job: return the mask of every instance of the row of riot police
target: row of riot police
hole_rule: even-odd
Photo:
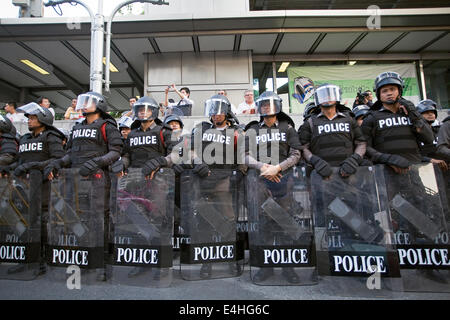
[[[250,253],[251,279],[258,284],[309,284],[317,282],[317,266],[328,266],[318,274],[339,276],[339,267],[354,276],[361,270],[370,270],[369,262],[378,262],[378,271],[384,276],[398,278],[398,258],[394,253],[398,234],[408,234],[414,245],[425,244],[422,250],[447,229],[446,221],[448,210],[437,188],[423,185],[420,148],[434,144],[433,130],[412,103],[402,98],[404,82],[396,72],[384,72],[375,81],[376,102],[369,110],[359,107],[353,112],[341,104],[341,91],[337,85],[325,84],[315,88],[314,103],[306,109],[304,122],[297,131],[291,118],[283,112],[281,98],[273,92],[264,92],[255,103],[261,119],[241,126],[231,110],[231,105],[225,96],[215,95],[205,102],[205,115],[210,119],[196,125],[191,134],[182,136],[182,115],[172,108],[163,121],[158,119],[159,107],[154,99],[144,96],[133,105],[135,118],[120,127],[130,127],[125,137],[121,136],[116,123],[106,112],[107,104],[101,95],[91,92],[78,96],[77,109],[83,112],[86,119],[73,127],[65,152],[62,147],[63,136],[53,125],[46,110],[32,103],[20,108],[28,118],[30,132],[17,143],[2,126],[2,142],[17,146],[17,159],[5,160],[2,170],[9,173],[14,168],[14,182],[27,173],[42,172],[40,235],[41,251],[40,266],[68,266],[95,254],[103,256],[93,262],[92,274],[101,279],[111,277],[141,285],[150,277],[161,285],[170,277],[172,238],[175,212],[175,230],[188,240],[180,246],[181,275],[188,280],[235,276],[242,274],[243,245],[236,233],[236,223],[242,213],[248,221]],[[448,279],[438,271],[428,267],[423,273],[442,282]],[[66,241],[69,237],[78,238],[76,247]],[[365,112],[361,126],[357,121],[360,111]],[[107,265],[113,266],[109,276]],[[427,208],[433,213],[423,215]],[[11,266],[5,272],[14,272]],[[58,235],[52,239],[55,229]]]

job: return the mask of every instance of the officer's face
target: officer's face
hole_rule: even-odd
[[[435,121],[436,117],[434,112],[432,111],[427,111],[423,113],[422,114],[423,118],[424,117],[426,121],[430,121],[431,122]]]
[[[152,117],[152,113],[151,109],[142,107],[138,111],[138,118],[141,119],[147,119]]]
[[[171,121],[167,124],[171,127],[172,130],[180,130],[181,128],[180,123],[177,121]]]
[[[126,139],[128,135],[131,131],[131,128],[129,128],[123,127],[125,128],[121,128],[121,133],[123,137],[124,138]]]
[[[391,101],[395,101],[399,95],[399,91],[397,86],[395,85],[384,85],[380,90],[380,99],[382,102]]]
[[[42,125],[38,120],[38,119],[36,115],[29,115],[28,118],[28,128],[31,132],[32,131],[37,128],[41,127]]]
[[[224,114],[219,114],[221,115],[213,115],[212,118],[214,125],[221,125],[225,122],[225,118],[226,118]]]

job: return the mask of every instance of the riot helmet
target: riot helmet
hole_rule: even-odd
[[[133,105],[134,119],[135,120],[146,121],[150,120],[154,120],[158,118],[159,110],[159,106],[155,99],[152,98],[148,96],[144,96],[136,101]]]
[[[266,91],[258,97],[258,98],[255,102],[257,110],[258,113],[263,117],[268,116],[275,115],[281,112],[282,108],[282,99],[275,93],[271,91]]]
[[[356,119],[357,119],[362,116],[365,116],[369,111],[370,109],[371,108],[366,105],[359,105],[354,108],[353,107],[352,113],[354,114],[355,118]]]
[[[133,123],[133,119],[132,118],[127,116],[124,116],[119,119],[118,123],[119,131],[122,128],[131,128],[131,124]]]
[[[0,115],[0,132],[3,133],[10,133],[13,127],[13,125],[11,121],[6,116],[2,115]]]
[[[319,109],[319,107],[314,104],[316,103],[312,102],[311,102],[306,105],[303,115],[304,119],[305,119],[312,115],[315,111]]]
[[[331,107],[331,106],[340,104],[342,93],[342,92],[339,86],[331,84],[326,83],[319,86],[315,89],[314,97],[315,103],[317,106],[322,107]]]
[[[425,112],[429,111],[433,111],[436,117],[437,117],[437,110],[438,108],[437,103],[430,99],[425,99],[427,100],[421,100],[418,104],[416,108],[419,113],[422,114]]]
[[[107,104],[105,98],[100,93],[90,91],[79,95],[77,99],[77,104],[75,109],[76,111],[81,110],[84,116],[94,113],[99,112],[106,114],[107,110]]]
[[[170,107],[165,110],[164,117],[164,121],[162,121],[166,124],[169,124],[170,122],[175,121],[179,122],[181,128],[185,127],[184,126],[183,121],[182,123],[181,117],[184,116],[183,111],[176,107]]]
[[[48,126],[53,126],[54,117],[50,110],[46,108],[41,106],[34,102],[25,105],[18,108],[17,111],[20,112],[24,113],[24,114],[27,118],[31,115],[35,115],[40,123],[43,125]]]
[[[214,95],[205,101],[204,108],[204,115],[208,117],[211,117],[215,115],[219,115],[223,114],[223,115],[227,116],[228,113],[231,112],[231,104],[226,96],[222,95]]]
[[[386,85],[395,85],[398,87],[399,91],[399,96],[397,100],[402,96],[404,87],[404,82],[401,76],[396,72],[388,71],[389,72],[384,72],[378,75],[376,79],[375,78],[374,90],[376,93],[377,99],[380,100],[380,88]]]

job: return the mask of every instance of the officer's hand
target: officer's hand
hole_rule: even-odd
[[[281,176],[280,170],[281,172],[281,167],[278,165],[275,166],[271,165],[264,165],[261,169],[261,173],[260,175],[269,180],[273,182],[279,183],[281,180],[282,174]]]
[[[447,161],[435,159],[431,159],[430,163],[436,164],[440,167],[442,171],[446,171],[448,170],[448,166],[446,162]]]
[[[96,172],[99,168],[99,167],[95,160],[91,159],[86,162],[80,167],[79,172],[81,176],[88,176]]]
[[[163,157],[159,157],[150,160],[145,163],[142,168],[142,173],[146,176],[150,175],[153,172],[157,170],[161,167],[167,166],[167,162],[165,158]]]
[[[313,155],[310,160],[310,162],[314,167],[314,168],[323,178],[327,178],[332,175],[333,172],[331,166],[324,160],[317,156]]]
[[[178,164],[174,164],[172,167],[173,171],[174,169],[175,174],[180,175],[181,175],[181,174],[184,170],[183,166]]]
[[[124,167],[123,163],[121,159],[119,159],[112,164],[111,165],[111,172],[117,174],[123,173]]]
[[[208,165],[204,163],[202,163],[194,166],[193,173],[197,174],[198,175],[203,178],[204,178],[210,175],[210,170]]]
[[[53,180],[58,170],[62,168],[61,167],[60,164],[58,160],[54,160],[56,161],[52,161],[44,168],[43,173],[44,180],[46,176],[49,181]]]
[[[398,155],[392,154],[390,154],[386,162],[386,164],[398,167],[404,169],[408,169],[410,165],[409,161],[403,157]]]
[[[339,171],[342,177],[347,177],[355,173],[356,173],[358,167],[362,160],[362,158],[357,154],[353,154],[341,163],[340,169]]]
[[[394,173],[401,174],[406,174],[409,170],[409,168],[402,168],[392,165],[388,165],[396,172]]]
[[[14,171],[14,175],[18,177],[20,177],[24,176],[27,172],[28,170],[24,164],[20,164],[22,165],[17,166],[15,170]]]
[[[400,107],[404,110],[406,115],[412,111],[415,111],[416,109],[413,103],[410,101],[403,98],[400,98],[399,101]]]

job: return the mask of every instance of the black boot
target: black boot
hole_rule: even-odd
[[[203,264],[200,270],[200,276],[202,279],[206,279],[211,277],[212,273],[212,265],[210,264]]]
[[[285,277],[288,282],[294,284],[296,284],[300,283],[300,280],[298,275],[297,275],[292,267],[285,267],[284,269],[283,267],[282,273],[283,277]]]
[[[260,269],[255,275],[253,278],[253,281],[256,282],[262,282],[266,280],[270,277],[274,275],[274,271],[273,268],[260,268]]]

